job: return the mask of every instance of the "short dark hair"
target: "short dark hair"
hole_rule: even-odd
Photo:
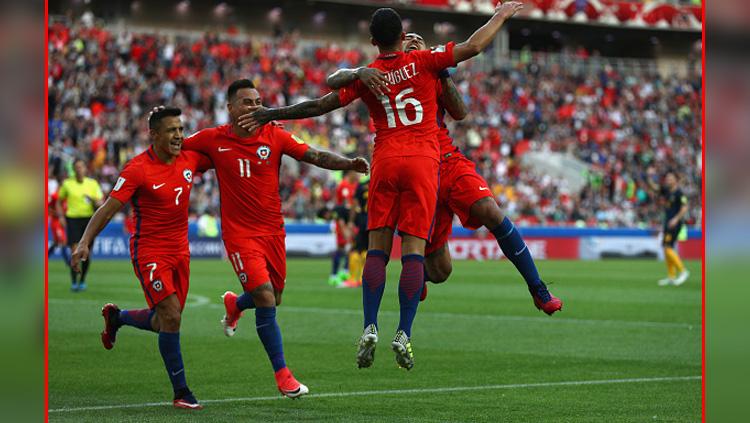
[[[380,8],[374,12],[371,18],[369,29],[372,37],[379,46],[391,46],[395,45],[403,31],[402,23],[400,15],[393,8]]]
[[[165,107],[155,112],[151,113],[148,121],[149,125],[149,129],[156,129],[160,123],[163,118],[168,117],[173,117],[182,115],[181,109],[174,107]]]
[[[229,102],[233,101],[236,94],[238,90],[242,89],[247,88],[255,89],[255,85],[251,80],[247,79],[242,79],[232,82],[229,86],[227,92],[227,99]]]

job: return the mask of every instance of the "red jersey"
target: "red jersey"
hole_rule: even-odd
[[[49,195],[48,206],[48,215],[52,222],[57,222],[61,219],[57,214],[57,205],[58,201],[62,201],[59,198],[59,190]],[[62,202],[63,212],[65,209],[65,202]]]
[[[286,154],[299,161],[309,148],[301,139],[272,124],[267,124],[259,128],[251,137],[241,138],[233,133],[230,124],[202,130],[185,140],[184,148],[201,152],[210,158],[216,170],[221,199],[221,226],[223,239],[228,240],[243,239],[253,237],[285,234],[279,191],[279,171],[282,155]]]
[[[352,183],[345,179],[340,182],[340,183],[336,191],[336,205],[342,205],[348,208],[352,206],[354,196],[357,187],[357,183]]]
[[[458,148],[453,145],[453,140],[449,134],[449,131],[445,122],[446,109],[438,100],[437,123],[439,128],[438,133],[438,139],[440,150],[440,155],[442,159],[446,154],[459,152]],[[442,84],[439,80],[436,87],[436,92],[439,99],[443,91]]]
[[[178,254],[189,255],[188,230],[188,209],[193,177],[196,172],[202,172],[212,166],[208,158],[195,152],[183,151],[169,164],[162,162],[155,153],[152,147],[127,162],[109,196],[123,203],[132,202],[136,223],[136,228],[130,239],[131,258]]]
[[[390,92],[380,97],[376,97],[358,80],[340,90],[339,94],[342,105],[348,104],[357,98],[362,98],[368,108],[375,126],[376,138],[373,153],[373,161],[390,157],[425,156],[439,161],[439,148],[437,140],[438,127],[434,118],[438,113],[436,86],[439,81],[438,72],[456,64],[453,55],[454,42],[431,50],[381,54],[375,61],[367,66],[384,71],[389,82]]]

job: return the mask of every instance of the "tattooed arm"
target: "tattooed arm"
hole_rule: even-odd
[[[388,81],[385,76],[385,73],[375,68],[363,67],[352,69],[340,69],[328,76],[326,82],[330,89],[339,89],[348,85],[358,79],[376,96],[382,96],[386,92],[390,92],[390,88],[388,88]]]
[[[353,170],[362,173],[369,173],[369,164],[366,159],[359,157],[352,160],[338,154],[309,147],[301,159],[301,161],[309,163],[321,168],[332,170]]]
[[[463,120],[467,114],[467,109],[461,97],[461,96],[451,78],[449,76],[445,77],[441,77],[442,93],[440,98],[440,102],[445,108],[453,119],[458,120]]]
[[[342,107],[338,91],[334,91],[322,97],[312,100],[305,101],[294,105],[277,108],[262,108],[248,115],[241,116],[237,124],[250,132],[273,120],[287,120],[300,119],[319,116]]]

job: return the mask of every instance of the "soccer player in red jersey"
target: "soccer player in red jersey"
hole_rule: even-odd
[[[173,404],[176,408],[193,409],[203,408],[187,386],[180,345],[180,323],[189,285],[188,207],[194,174],[212,167],[208,158],[196,152],[182,151],[183,129],[180,110],[175,108],[163,108],[149,116],[149,130],[152,146],[134,158],[125,166],[105,203],[95,212],[85,230],[72,259],[72,267],[78,271],[81,262],[88,259],[93,240],[125,203],[132,202],[136,217],[136,231],[130,239],[130,251],[134,270],[146,297],[148,309],[122,310],[110,302],[102,308],[105,326],[100,338],[106,350],[113,348],[118,329],[124,325],[158,333],[159,349],[174,390]]]
[[[227,337],[234,334],[243,310],[255,307],[257,333],[265,348],[274,370],[278,389],[284,395],[293,399],[308,392],[308,388],[295,379],[285,362],[280,329],[276,321],[276,306],[280,304],[286,278],[285,233],[279,190],[279,171],[283,154],[325,169],[350,170],[365,173],[369,171],[369,163],[363,158],[349,159],[339,155],[315,149],[277,125],[267,124],[249,132],[237,124],[239,117],[261,108],[261,97],[251,80],[241,79],[229,85],[227,95],[230,124],[201,130],[186,140],[184,148],[201,152],[210,158],[216,170],[220,193],[222,236],[228,256],[245,293],[239,296],[228,290],[223,296],[226,312],[222,322]]]
[[[451,42],[430,51],[403,52],[404,33],[400,17],[392,8],[380,8],[372,16],[370,24],[371,41],[379,50],[379,57],[368,66],[386,72],[387,88],[384,93],[353,78],[347,81],[350,85],[317,99],[282,108],[260,110],[240,122],[250,129],[274,119],[297,119],[322,115],[362,97],[369,110],[376,129],[371,181],[368,222],[369,246],[363,277],[364,331],[360,339],[357,359],[359,367],[372,366],[377,338],[377,316],[385,284],[385,270],[390,252],[394,232],[397,228],[402,238],[402,270],[399,283],[400,323],[391,347],[396,354],[396,361],[401,368],[412,369],[414,362],[410,339],[411,329],[424,283],[424,257],[425,245],[431,234],[437,199],[440,150],[437,138],[437,97],[435,89],[439,72],[477,55],[488,46],[505,21],[523,7],[520,2],[507,2],[497,5],[494,15],[465,42],[458,44]]]
[[[447,242],[452,230],[453,217],[457,214],[464,228],[476,229],[483,225],[495,236],[500,247],[504,254],[515,266],[526,282],[536,307],[550,315],[562,308],[562,301],[550,294],[546,286],[540,277],[528,248],[513,224],[504,214],[498,205],[486,181],[476,171],[476,165],[464,156],[454,144],[444,120],[446,111],[455,119],[460,120],[464,118],[467,112],[460,94],[446,71],[441,77],[438,87],[439,107],[437,116],[439,129],[438,137],[441,151],[440,185],[433,236],[427,244],[425,251],[425,279],[437,283],[444,282],[450,276],[452,269],[450,253],[447,246]],[[408,33],[404,45],[406,51],[427,50],[426,44],[420,34]],[[363,79],[376,78],[377,69],[365,69],[361,75]],[[426,297],[427,287],[422,290],[422,298]]]
[[[60,201],[58,192],[54,192],[49,196],[48,207],[49,225],[52,236],[52,243],[48,248],[48,257],[54,252],[56,248],[61,247],[61,253],[66,264],[69,264],[70,260],[70,255],[67,246],[67,238],[63,219],[58,214],[59,208],[63,208],[63,205],[57,206]]]
[[[336,190],[336,205],[332,213],[334,224],[334,230],[336,238],[336,249],[332,257],[332,268],[328,283],[333,286],[339,286],[350,276],[347,270],[349,268],[351,257],[349,257],[347,249],[351,243],[353,238],[352,228],[349,223],[350,217],[350,211],[353,205],[354,194],[357,188],[359,176],[356,172],[348,171],[344,175]],[[343,269],[339,271],[341,264],[343,258]]]

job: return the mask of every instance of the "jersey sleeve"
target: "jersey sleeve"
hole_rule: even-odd
[[[182,148],[188,151],[197,151],[202,153],[206,155],[209,148],[210,148],[209,143],[213,139],[214,135],[214,128],[206,128],[195,133],[188,138],[184,139]]]
[[[339,89],[339,94],[341,106],[345,106],[349,104],[361,96],[362,90],[364,86],[360,80],[356,80],[345,87]]]
[[[437,73],[446,68],[456,66],[453,50],[456,43],[450,42],[446,44],[437,46],[429,51],[426,50],[414,52],[412,54],[417,53],[423,66],[430,72]]]
[[[138,168],[138,166],[129,163],[123,170],[117,180],[110,194],[110,197],[114,198],[124,204],[128,202],[136,191],[139,188],[143,181],[143,170]]]
[[[282,152],[292,157],[297,160],[301,160],[304,155],[310,147],[300,138],[278,127],[272,127],[273,135],[277,142],[282,148]]]

